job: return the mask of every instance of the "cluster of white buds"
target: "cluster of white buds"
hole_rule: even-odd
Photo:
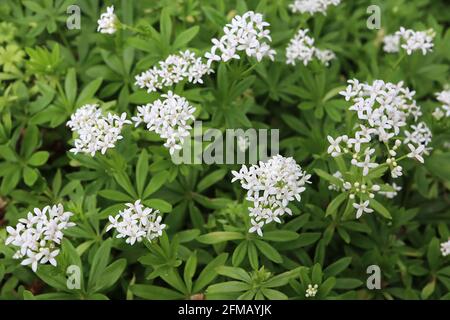
[[[220,39],[212,38],[213,45],[210,51],[205,54],[208,67],[215,61],[227,61],[233,59],[240,59],[238,52],[243,51],[250,57],[254,57],[260,62],[264,57],[268,57],[273,61],[276,52],[268,45],[272,40],[270,35],[270,31],[266,27],[271,25],[264,21],[262,14],[249,11],[240,16],[238,15],[233,18],[232,21],[223,28],[224,34]]]
[[[416,31],[402,27],[394,34],[390,35],[386,35],[383,40],[384,44],[383,51],[390,53],[395,53],[399,52],[401,48],[406,50],[407,55],[411,55],[415,51],[421,51],[423,55],[426,55],[427,53],[432,51],[434,45],[433,40],[435,36],[435,33],[433,29],[431,29],[424,31]]]
[[[163,100],[157,100],[152,103],[143,106],[139,106],[137,116],[132,117],[136,127],[142,122],[146,124],[148,130],[156,132],[162,138],[166,140],[164,146],[169,149],[171,155],[177,150],[181,149],[185,138],[189,136],[191,128],[187,121],[195,119],[193,115],[196,109],[184,98],[169,91],[168,93],[162,95]]]
[[[402,82],[397,84],[387,83],[381,80],[375,80],[372,85],[359,83],[357,79],[349,80],[349,85],[345,91],[339,93],[345,97],[347,101],[351,100],[354,104],[348,109],[355,112],[360,122],[354,137],[340,136],[334,139],[328,135],[329,144],[328,153],[335,157],[345,154],[352,154],[351,164],[362,169],[363,175],[367,176],[370,170],[377,167],[375,152],[377,145],[381,145],[386,148],[387,156],[384,162],[390,167],[392,177],[396,178],[402,175],[402,167],[397,163],[405,157],[396,157],[402,146],[410,153],[406,155],[423,163],[423,155],[428,154],[431,149],[427,147],[431,140],[431,132],[424,122],[408,126],[408,121],[416,122],[422,113],[413,97],[415,92],[404,87]],[[380,143],[374,141],[373,137],[377,137]]]
[[[318,291],[318,286],[316,283],[315,285],[309,284],[306,290],[305,297],[309,298],[311,297],[315,297]]]
[[[298,12],[302,14],[305,13],[310,13],[308,14],[313,15],[318,12],[319,12],[325,15],[327,10],[328,6],[332,5],[336,6],[340,4],[341,0],[295,0],[291,5],[290,3],[289,7],[293,13],[297,13]]]
[[[169,55],[164,61],[160,61],[157,65],[135,77],[136,81],[135,84],[141,88],[146,89],[150,93],[161,89],[164,87],[170,86],[186,79],[193,84],[199,83],[203,83],[202,77],[206,74],[213,72],[209,65],[203,63],[202,58],[197,56],[192,52],[187,50],[176,55]]]
[[[47,206],[42,209],[35,208],[33,213],[29,212],[26,218],[21,218],[15,228],[8,225],[6,229],[9,235],[6,240],[6,245],[12,245],[19,247],[18,251],[14,254],[13,258],[18,259],[23,259],[21,265],[31,265],[32,270],[36,272],[39,264],[45,264],[48,262],[54,266],[57,266],[56,258],[60,251],[58,248],[64,235],[63,231],[68,228],[75,226],[75,223],[69,221],[73,213],[69,212],[65,212],[62,204]]]
[[[450,240],[447,241],[440,244],[440,249],[443,256],[445,256],[450,255]]]
[[[116,32],[117,31],[117,27],[118,21],[117,17],[114,13],[114,6],[109,6],[111,7],[107,7],[107,11],[101,14],[100,19],[97,20],[98,26],[97,31],[107,34],[112,34]]]
[[[314,47],[314,39],[307,35],[309,31],[308,29],[299,29],[295,36],[291,39],[289,44],[286,50],[286,64],[296,65],[296,61],[302,61],[305,66],[315,58],[316,58],[322,63],[327,66],[331,60],[335,59],[335,54],[330,50],[322,50]]]
[[[280,218],[286,213],[290,215],[293,214],[288,206],[290,201],[301,201],[301,195],[305,190],[305,184],[309,182],[310,175],[307,175],[295,161],[292,157],[286,158],[280,155],[276,155],[266,162],[259,161],[259,165],[253,165],[248,168],[244,164],[239,171],[232,171],[233,177],[232,182],[239,180],[243,188],[247,190],[247,200],[253,202],[253,207],[249,208],[249,214],[252,226],[249,230],[250,233],[255,232],[262,237],[262,227],[266,224],[274,221],[281,224]]]
[[[145,207],[141,204],[141,200],[136,200],[135,203],[127,203],[125,209],[121,211],[115,216],[109,216],[110,223],[106,230],[107,232],[113,228],[118,232],[117,238],[126,238],[126,243],[132,245],[136,242],[141,242],[145,237],[150,241],[161,236],[163,230],[166,226],[165,224],[161,224],[162,218],[159,214],[159,211],[151,208]]]
[[[98,150],[103,154],[110,148],[114,148],[117,141],[123,138],[121,134],[122,129],[125,124],[131,124],[131,121],[127,120],[125,111],[120,117],[114,114],[108,113],[106,117],[102,115],[102,112],[98,105],[87,104],[77,110],[71,117],[67,124],[78,136],[74,141],[75,147],[69,150],[76,154],[80,152],[89,154],[93,157]]]
[[[438,121],[444,117],[450,117],[450,90],[445,90],[436,94],[437,98],[437,100],[443,104],[442,106],[436,108],[432,114]]]

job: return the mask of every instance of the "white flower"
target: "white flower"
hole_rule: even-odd
[[[369,200],[367,200],[362,203],[353,203],[353,206],[356,210],[357,208],[356,218],[360,218],[361,217],[363,213],[372,213],[373,211],[372,209],[368,208],[369,204]]]
[[[161,236],[166,225],[161,223],[162,218],[159,214],[158,210],[153,211],[153,209],[145,207],[141,204],[141,200],[136,200],[135,203],[127,203],[125,209],[120,211],[116,216],[109,216],[110,223],[105,231],[107,231],[115,228],[118,233],[116,237],[119,238],[126,238],[126,243],[132,245],[137,242],[141,242],[145,237],[150,241]]]
[[[308,14],[313,15],[318,12],[319,12],[325,15],[326,15],[326,11],[328,6],[332,5],[336,6],[340,4],[340,0],[296,0],[291,4],[290,3],[289,7],[293,13],[297,13],[298,12],[302,14],[305,13],[310,13]]]
[[[209,74],[214,71],[209,66],[203,62],[201,57],[196,57],[196,54],[187,50],[183,52],[181,50],[178,55],[169,55],[164,61],[160,61],[157,65],[135,77],[136,81],[135,84],[141,88],[146,88],[149,93],[163,88],[164,87],[171,86],[185,79],[194,84],[198,83],[202,84],[203,82],[202,78],[205,74]]]
[[[309,298],[310,297],[315,297],[318,291],[318,286],[316,283],[315,285],[309,284],[307,289],[306,290],[305,297]]]
[[[83,153],[88,153],[93,157],[98,150],[104,155],[109,148],[114,148],[117,141],[123,138],[121,135],[121,131],[124,125],[132,123],[128,120],[126,120],[126,113],[124,113],[120,116],[108,113],[106,117],[102,115],[101,111],[97,105],[86,104],[71,115],[71,119],[67,123],[71,130],[77,133],[78,137],[74,141],[75,147],[70,150],[72,152],[76,154],[80,152]]]
[[[111,7],[107,7],[107,11],[101,14],[100,19],[97,20],[98,26],[97,31],[102,32],[100,33],[112,34],[116,32],[117,30],[117,17],[114,13],[114,6],[109,6]]]
[[[440,244],[440,249],[442,253],[443,256],[446,256],[450,254],[450,240],[447,241]]]
[[[431,52],[434,45],[433,40],[435,36],[435,32],[431,29],[424,31],[415,31],[411,29],[406,29],[402,26],[399,31],[392,35],[386,35],[383,40],[384,44],[383,51],[390,53],[395,53],[400,51],[400,48],[404,49],[409,56],[415,51],[421,51],[424,56],[429,52]]]
[[[371,159],[370,155],[366,155],[364,161],[360,162],[359,162],[355,165],[363,169],[363,176],[367,176],[368,172],[369,174],[369,169],[378,167],[378,163],[370,163]]]
[[[335,139],[328,135],[327,138],[330,144],[327,150],[327,153],[331,154],[333,158],[334,157],[339,156],[341,152],[340,143],[342,139],[342,137],[338,137]]]
[[[424,163],[424,159],[422,156],[423,153],[425,148],[424,145],[420,145],[416,148],[414,145],[410,144],[408,144],[408,148],[409,148],[411,152],[407,155],[410,158],[414,158],[418,160],[419,162]]]
[[[62,205],[46,206],[42,210],[35,208],[33,213],[29,212],[26,218],[21,218],[15,228],[9,226],[6,228],[8,236],[4,244],[15,246],[19,248],[12,258],[19,259],[23,259],[21,265],[31,265],[32,270],[36,272],[39,264],[44,264],[48,262],[54,266],[57,265],[56,257],[60,252],[57,247],[60,243],[64,236],[63,231],[68,228],[75,226],[75,223],[69,221],[73,213],[69,212],[65,212]]]
[[[309,181],[310,176],[305,173],[292,157],[286,158],[280,155],[277,155],[265,162],[260,161],[258,165],[254,165],[249,168],[243,164],[239,172],[232,171],[233,177],[232,182],[239,180],[243,188],[247,190],[247,200],[253,202],[253,208],[249,208],[249,216],[253,218],[252,226],[248,232],[256,232],[262,237],[261,229],[264,225],[274,221],[281,224],[280,218],[286,213],[291,214],[288,204],[293,200],[301,201],[301,195],[305,190],[305,186]]]
[[[237,15],[232,19],[231,23],[225,25],[223,29],[224,35],[219,39],[212,38],[213,45],[210,51],[205,54],[208,67],[215,61],[222,61],[226,62],[232,59],[240,59],[238,52],[244,51],[247,56],[256,58],[259,63],[266,56],[273,61],[276,51],[270,48],[269,44],[271,41],[270,32],[267,28],[270,24],[264,21],[263,17],[260,13],[256,13],[252,11],[248,11],[241,16]]]
[[[252,226],[249,230],[250,233],[256,232],[261,238],[263,235],[262,230],[263,224],[264,226],[264,221],[257,222],[253,219],[251,219],[251,222]]]
[[[306,66],[312,61],[314,57],[318,59],[322,64],[328,66],[330,61],[336,57],[334,53],[330,50],[320,50],[314,46],[314,39],[308,36],[308,29],[299,29],[292,39],[291,37],[288,47],[286,49],[286,64],[296,65],[296,61],[300,61]]]
[[[185,98],[172,93],[172,91],[170,91],[166,94],[161,95],[165,99],[162,101],[158,99],[152,103],[143,106],[139,106],[137,115],[132,118],[136,127],[142,122],[146,124],[148,130],[153,131],[160,135],[161,138],[166,139],[164,146],[169,149],[170,154],[173,154],[177,150],[181,149],[184,139],[190,135],[191,126],[187,124],[189,120],[194,120],[195,107],[191,106]]]

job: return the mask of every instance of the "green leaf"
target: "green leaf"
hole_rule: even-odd
[[[143,194],[142,198],[145,199],[155,192],[158,191],[167,180],[169,176],[169,172],[165,171],[163,171],[156,174],[152,177]]]
[[[166,44],[169,44],[172,31],[172,22],[169,10],[167,7],[162,10],[161,14],[160,23],[160,31],[162,38]]]
[[[39,170],[35,169],[29,167],[25,167],[23,172],[24,176],[24,181],[27,186],[31,186],[34,184],[38,177],[39,176],[38,171]]]
[[[342,193],[340,194],[330,202],[326,210],[326,216],[332,215],[337,213],[340,205],[344,202],[347,197],[347,195],[346,193]]]
[[[244,269],[236,267],[222,266],[221,266],[216,269],[217,273],[223,276],[237,280],[240,280],[249,283],[252,281],[250,276]]]
[[[210,262],[207,265],[200,274],[197,279],[197,280],[194,285],[193,292],[197,293],[205,287],[214,280],[217,276],[218,275],[216,270],[218,267],[224,265],[228,257],[228,253],[222,253]]]
[[[259,251],[270,260],[276,263],[282,263],[283,259],[276,249],[266,242],[259,240],[255,240],[254,242]]]
[[[196,36],[199,31],[199,26],[194,26],[180,33],[176,38],[173,44],[173,49],[179,49],[186,45]]]
[[[104,290],[114,285],[122,274],[125,269],[127,265],[126,259],[120,259],[115,261],[104,269],[104,272],[101,273],[93,289],[96,292]]]
[[[292,241],[298,238],[300,236],[296,232],[288,230],[277,230],[273,231],[269,231],[264,233],[264,240],[267,240],[277,242],[283,242]]]
[[[131,292],[138,297],[150,300],[174,300],[183,299],[184,295],[180,293],[170,289],[154,285],[135,284],[130,287]]]
[[[97,193],[103,198],[115,201],[122,202],[133,202],[133,199],[128,195],[119,191],[110,189],[104,189],[106,190],[101,190]]]
[[[159,199],[150,199],[148,200],[144,200],[143,203],[147,206],[155,209],[158,210],[164,213],[173,211],[172,210],[172,205],[166,201]]]
[[[77,91],[77,86],[76,73],[74,68],[70,68],[66,75],[64,87],[65,93],[68,101],[70,105],[73,105],[75,102]]]
[[[103,241],[101,245],[97,250],[93,258],[89,276],[88,285],[90,289],[94,288],[97,282],[103,274],[108,263],[111,247],[111,238],[106,239],[108,240]]]
[[[370,207],[371,207],[377,212],[384,217],[388,219],[392,219],[392,217],[387,209],[380,203],[374,199],[370,199]]]
[[[244,239],[245,237],[242,233],[236,232],[232,232],[218,231],[216,232],[212,232],[198,237],[197,240],[198,241],[205,244],[213,244],[234,240]]]
[[[351,262],[352,261],[352,257],[344,257],[335,262],[324,269],[324,273],[327,278],[330,277],[335,276],[339,274],[343,271],[347,269]]]
[[[34,153],[28,161],[27,163],[32,166],[40,166],[46,163],[49,157],[49,153],[46,151],[39,151],[35,153]]]
[[[144,149],[141,153],[138,159],[138,161],[136,167],[136,179],[137,191],[139,195],[142,195],[148,172],[148,155],[146,150]]]
[[[223,177],[229,172],[225,169],[220,169],[211,173],[205,177],[198,183],[197,188],[197,192],[201,192],[208,188],[219,181],[223,179]]]

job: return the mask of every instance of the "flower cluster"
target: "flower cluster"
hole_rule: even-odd
[[[440,244],[440,248],[443,256],[445,256],[450,255],[450,240],[447,241]]]
[[[90,154],[94,156],[97,151],[101,151],[102,154],[105,154],[106,150],[115,147],[115,143],[122,138],[121,133],[124,124],[131,124],[131,121],[126,119],[126,113],[122,113],[120,117],[114,114],[108,113],[106,117],[102,115],[101,109],[97,105],[87,104],[77,110],[71,117],[67,124],[78,136],[74,141],[75,147],[69,150],[76,154],[80,152]]]
[[[69,221],[73,213],[69,212],[65,212],[62,204],[47,206],[42,209],[35,208],[33,213],[29,212],[26,218],[21,218],[15,228],[8,226],[6,229],[9,235],[6,240],[6,245],[10,244],[21,248],[14,254],[13,258],[18,259],[23,259],[21,265],[31,265],[32,270],[36,272],[39,264],[45,264],[48,262],[54,266],[58,265],[55,259],[59,253],[58,246],[63,238],[63,231],[68,228],[75,226],[75,223]]]
[[[273,62],[276,51],[272,49],[267,42],[271,42],[270,30],[265,27],[271,25],[264,21],[262,15],[249,10],[241,16],[238,15],[233,18],[231,22],[224,27],[224,34],[220,39],[212,38],[213,45],[210,51],[205,54],[208,67],[215,61],[227,61],[233,59],[240,59],[238,51],[245,51],[246,55],[250,57],[255,57],[259,62],[265,57],[269,57]],[[216,51],[219,51],[217,55]]]
[[[286,50],[286,63],[288,64],[295,65],[297,60],[302,61],[305,66],[315,58],[328,67],[330,61],[336,57],[334,53],[330,50],[322,50],[314,47],[314,39],[307,35],[309,30],[307,29],[299,29],[295,36],[291,39],[289,44]]]
[[[432,115],[438,120],[442,119],[444,117],[450,117],[450,90],[445,90],[436,94],[437,98],[437,100],[443,104],[442,106],[436,108],[433,113]]]
[[[305,190],[305,184],[309,182],[310,175],[305,174],[305,173],[292,157],[286,158],[280,155],[276,155],[266,162],[259,161],[259,165],[254,165],[248,168],[244,164],[239,172],[232,171],[233,177],[232,182],[239,180],[243,188],[248,190],[246,199],[253,202],[253,207],[249,208],[249,212],[252,226],[248,232],[257,232],[259,236],[262,236],[262,227],[267,224],[273,221],[281,223],[280,218],[286,213],[290,215],[292,213],[288,206],[289,202],[294,200],[301,201],[301,195]]]
[[[137,116],[132,118],[136,127],[143,121],[146,125],[148,130],[153,131],[160,135],[161,138],[166,139],[164,146],[169,149],[171,155],[176,150],[181,149],[184,140],[190,133],[191,127],[187,122],[195,119],[193,115],[196,109],[184,98],[169,91],[169,92],[161,96],[165,99],[162,101],[158,99],[152,103],[143,106],[139,106]]]
[[[195,53],[185,50],[187,51],[181,52],[177,55],[169,55],[164,61],[160,61],[158,65],[136,76],[136,84],[141,88],[146,88],[149,93],[177,83],[185,79],[194,84],[199,83],[203,83],[202,77],[206,74],[212,73],[211,67],[203,62],[201,57],[196,57]]]
[[[107,11],[101,14],[100,19],[97,20],[98,26],[97,31],[107,34],[113,34],[117,31],[117,27],[118,21],[117,17],[114,13],[114,6],[109,6],[111,7],[107,7]]]
[[[295,0],[291,5],[290,3],[289,7],[293,13],[297,13],[298,12],[302,14],[305,13],[310,13],[308,14],[313,15],[318,12],[319,12],[325,15],[327,10],[328,6],[332,5],[336,6],[340,4],[340,0]]]
[[[315,297],[318,291],[318,286],[316,283],[315,285],[309,284],[307,290],[306,288],[306,292],[305,297],[309,298],[311,297]]]
[[[359,169],[363,177],[368,176],[371,171],[380,166],[387,166],[390,170],[391,176],[395,179],[402,175],[402,168],[398,163],[406,157],[414,158],[420,162],[424,162],[423,156],[431,150],[427,146],[431,140],[431,132],[424,122],[416,122],[422,113],[419,107],[413,98],[415,93],[407,88],[403,87],[403,83],[393,84],[378,80],[374,81],[372,85],[359,83],[357,79],[349,81],[349,85],[346,90],[339,93],[354,104],[348,109],[355,112],[359,121],[355,134],[351,137],[345,135],[334,138],[330,136],[326,137],[330,144],[327,151],[333,157],[339,157],[346,154],[351,155],[351,164]],[[341,179],[343,191],[349,192],[351,199],[355,199],[356,194],[360,199],[360,203],[354,203],[358,219],[364,212],[368,213],[372,211],[368,206],[375,192],[381,191],[379,185],[367,185],[361,182],[352,183],[343,181],[340,172],[337,178]],[[383,190],[385,196],[393,198],[398,190],[398,186],[392,185],[392,190]],[[383,155],[381,162],[377,161],[377,154]],[[408,125],[408,121],[416,124]],[[337,189],[335,185],[330,189]]]
[[[424,31],[416,31],[402,27],[394,35],[386,35],[383,40],[384,44],[383,51],[390,53],[396,53],[400,51],[400,47],[404,49],[409,56],[415,51],[421,51],[424,56],[429,52],[431,52],[434,45],[433,40],[435,36],[435,32],[431,29]]]
[[[159,211],[151,208],[145,207],[141,204],[141,200],[136,200],[135,203],[127,203],[126,208],[118,213],[115,217],[109,216],[110,223],[108,226],[106,232],[114,228],[118,233],[116,238],[126,238],[126,243],[133,245],[136,241],[141,242],[145,237],[150,241],[161,236],[163,231],[166,226],[165,224],[161,224],[162,218],[159,214]]]

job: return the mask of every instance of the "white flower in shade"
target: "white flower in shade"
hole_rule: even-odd
[[[100,17],[101,18],[97,20],[98,26],[97,31],[102,32],[100,33],[112,34],[116,32],[117,30],[117,25],[118,21],[117,17],[114,13],[114,6],[110,6],[109,8],[108,6],[106,12],[102,13]]]
[[[164,61],[160,61],[157,65],[135,77],[136,81],[135,84],[141,88],[146,89],[150,93],[175,84],[186,79],[188,81],[194,84],[198,83],[202,84],[203,82],[202,77],[206,74],[213,72],[209,65],[203,63],[202,58],[195,55],[196,54],[187,50],[183,52],[181,51],[176,55],[169,55]]]
[[[67,124],[71,129],[72,131],[77,133],[77,137],[74,141],[74,147],[70,151],[76,154],[79,153],[88,153],[93,157],[98,150],[104,155],[109,148],[114,148],[117,141],[123,138],[121,135],[121,130],[125,124],[129,124],[132,122],[126,119],[126,113],[124,113],[120,116],[109,113],[105,116],[102,115],[101,109],[96,105],[87,104],[77,110],[71,117]]]
[[[391,188],[392,186],[393,191],[380,191],[378,192],[379,194],[384,196],[389,199],[391,199],[397,196],[398,192],[402,190],[402,188],[401,186],[397,186],[396,183],[392,183]]]
[[[424,145],[420,145],[416,148],[413,144],[408,144],[408,148],[409,148],[411,152],[407,155],[410,158],[414,158],[419,161],[419,162],[424,163],[424,158],[422,157],[425,148]]]
[[[313,15],[318,12],[319,12],[325,15],[327,10],[328,6],[332,5],[336,6],[340,4],[341,0],[295,0],[291,5],[290,3],[289,7],[293,13],[310,13],[308,14]]]
[[[110,223],[105,231],[116,229],[117,233],[117,238],[126,238],[125,242],[131,245],[137,242],[141,242],[145,237],[150,241],[161,236],[166,226],[165,224],[161,224],[162,218],[159,214],[159,211],[151,208],[145,207],[141,204],[141,200],[136,200],[135,203],[127,203],[125,209],[120,211],[116,216],[109,216]]]
[[[395,35],[386,35],[383,39],[384,47],[383,45],[383,50],[388,53],[395,53],[399,52],[400,48],[400,38],[399,36],[394,34]]]
[[[48,262],[54,266],[58,265],[57,264],[56,258],[60,252],[58,246],[61,242],[64,236],[63,231],[68,228],[75,226],[75,223],[70,222],[70,217],[74,214],[70,212],[66,212],[61,204],[51,206],[47,206],[42,209],[35,208],[33,213],[29,212],[26,218],[21,218],[15,228],[8,226],[6,229],[8,236],[5,242],[6,245],[12,245],[19,248],[12,258],[19,259],[23,259],[21,265],[30,265],[33,271],[36,272],[39,264],[44,264]]]
[[[309,298],[311,297],[315,297],[318,291],[318,286],[316,283],[315,285],[309,284],[306,290],[305,297]]]
[[[330,61],[334,60],[336,57],[335,53],[333,51],[326,49],[323,50],[315,48],[315,55],[318,60],[323,64],[326,66],[329,66]]]
[[[299,29],[295,35],[291,39],[287,48],[286,49],[286,64],[296,65],[296,61],[300,61],[306,66],[315,58],[328,67],[330,61],[336,57],[334,53],[330,50],[320,50],[314,46],[314,39],[307,35],[309,31],[308,29]]]
[[[399,52],[401,48],[406,51],[407,55],[411,55],[414,51],[421,51],[423,55],[426,55],[427,53],[432,51],[434,45],[433,40],[435,36],[435,32],[431,29],[424,31],[415,31],[411,29],[406,29],[402,26],[399,31],[392,35],[386,35],[384,38],[384,44],[383,51],[390,53],[394,53]]]
[[[195,111],[195,107],[191,106],[186,99],[169,91],[167,94],[163,94],[162,96],[165,100],[157,100],[152,103],[143,106],[139,106],[137,115],[132,118],[136,127],[141,123],[145,123],[148,130],[153,131],[160,135],[160,137],[166,140],[164,146],[169,149],[170,154],[174,154],[175,150],[180,150],[185,139],[190,133],[191,127],[188,122],[195,119],[193,115]]]
[[[438,120],[442,119],[444,117],[450,117],[450,90],[444,90],[444,91],[437,93],[436,92],[437,100],[443,104],[442,106],[436,108],[434,112],[433,111],[433,116]]]
[[[361,217],[363,213],[371,213],[374,211],[368,207],[370,202],[371,201],[367,200],[363,202],[358,204],[359,203],[353,203],[353,207],[358,210],[357,211],[356,214],[356,218],[360,218]]]
[[[305,190],[305,186],[309,181],[310,176],[305,173],[292,157],[286,158],[280,155],[276,155],[266,162],[259,161],[259,165],[253,165],[249,168],[244,164],[239,172],[232,171],[233,177],[232,182],[239,180],[243,188],[247,190],[247,200],[253,202],[253,207],[249,209],[249,216],[253,218],[251,220],[252,226],[248,232],[256,232],[262,237],[262,227],[267,224],[273,221],[281,223],[280,218],[286,213],[290,215],[292,213],[288,206],[291,201],[301,201],[301,195]]]
[[[257,61],[261,61],[264,57],[268,57],[273,61],[276,52],[268,45],[272,40],[270,35],[270,31],[266,29],[270,24],[263,20],[262,14],[249,11],[240,16],[238,15],[233,18],[232,21],[223,28],[224,34],[220,39],[212,38],[213,45],[208,53],[204,54],[209,68],[214,61],[221,61],[226,62],[232,59],[240,59],[239,52],[244,52],[247,56],[256,58]]]
[[[446,256],[450,254],[450,240],[447,241],[440,244],[440,249],[442,253],[443,256]]]

